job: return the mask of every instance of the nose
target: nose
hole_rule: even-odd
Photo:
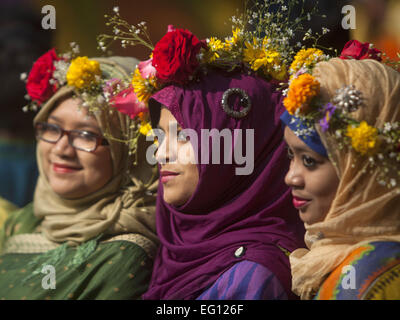
[[[292,160],[290,164],[289,170],[286,175],[284,180],[286,184],[290,187],[294,189],[300,189],[304,188],[305,184],[305,182],[302,167],[298,164],[297,164],[295,160]]]
[[[172,162],[176,160],[177,148],[177,142],[175,138],[175,141],[171,140],[169,134],[166,134],[159,145],[155,156],[158,163],[163,164]]]
[[[75,148],[70,145],[68,135],[64,134],[53,147],[53,152],[57,155],[61,157],[62,156],[72,157],[75,156],[76,153]]]

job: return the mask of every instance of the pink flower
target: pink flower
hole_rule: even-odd
[[[120,112],[127,115],[132,119],[139,115],[139,113],[148,111],[146,104],[144,102],[140,102],[136,96],[132,87],[132,85],[126,89],[120,92],[116,95],[110,99],[110,105],[115,108]]]
[[[167,32],[171,32],[176,30],[176,28],[172,25],[168,25],[168,27]]]
[[[140,73],[143,78],[148,79],[151,77],[155,77],[157,72],[155,68],[152,64],[153,59],[151,57],[151,59],[144,61],[143,61],[138,64],[138,68]]]

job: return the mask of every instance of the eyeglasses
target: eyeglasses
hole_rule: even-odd
[[[56,143],[65,135],[67,135],[69,144],[76,149],[88,152],[94,152],[99,145],[108,145],[108,141],[103,137],[93,133],[85,131],[77,130],[65,130],[56,124],[52,124],[43,122],[38,122],[35,126],[36,137],[41,140],[51,143]]]

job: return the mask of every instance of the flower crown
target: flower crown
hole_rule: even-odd
[[[25,81],[27,92],[26,98],[30,103],[22,109],[25,113],[29,110],[36,111],[44,104],[63,86],[67,86],[72,88],[75,96],[79,97],[83,101],[82,106],[87,108],[90,113],[95,113],[104,108],[113,107],[109,110],[115,109],[129,115],[132,120],[131,130],[135,130],[134,138],[126,141],[119,141],[129,144],[131,155],[136,151],[136,140],[140,134],[146,135],[152,129],[149,122],[148,109],[145,104],[136,104],[136,97],[132,93],[132,87],[130,83],[130,79],[121,79],[105,77],[101,69],[100,62],[94,59],[89,59],[85,56],[79,56],[79,47],[76,43],[71,43],[71,51],[58,56],[54,48],[47,52],[37,59],[28,75],[23,73],[20,78]],[[106,138],[116,140],[110,134],[104,133]]]
[[[359,155],[368,157],[370,167],[377,166],[382,169],[377,182],[388,187],[395,187],[400,176],[400,122],[385,123],[383,128],[376,128],[370,125],[365,121],[356,121],[350,114],[363,106],[364,101],[362,92],[358,90],[353,85],[345,86],[337,90],[336,94],[330,102],[324,103],[319,95],[320,91],[320,84],[316,78],[311,75],[316,62],[329,60],[314,49],[302,50],[297,54],[290,70],[290,80],[288,86],[284,91],[284,105],[288,113],[293,116],[293,124],[298,119],[307,128],[293,131],[298,137],[315,134],[315,126],[317,122],[323,132],[332,131],[339,144],[340,150],[346,146],[356,151]],[[340,56],[341,59],[354,59],[358,60],[372,59],[382,62],[383,53],[368,43],[362,43],[353,39],[346,44]],[[393,178],[393,171],[398,178]]]
[[[284,0],[271,0],[255,5],[251,10],[247,10],[238,17],[232,17],[232,35],[224,39],[214,37],[204,40],[200,40],[188,30],[178,29],[169,24],[167,32],[154,47],[152,44],[144,21],[135,26],[130,24],[121,18],[118,7],[114,7],[114,16],[105,16],[108,20],[107,25],[113,28],[113,35],[102,34],[97,37],[100,50],[106,51],[113,41],[120,41],[122,47],[140,45],[145,46],[152,51],[149,59],[138,64],[132,79],[132,87],[139,103],[146,103],[153,94],[169,84],[183,85],[198,78],[202,74],[206,74],[208,70],[213,68],[229,71],[237,70],[254,73],[270,81],[278,82],[287,80],[291,63],[295,52],[290,42],[299,34],[304,35],[304,40],[309,39],[314,40],[316,44],[320,37],[330,30],[323,28],[321,35],[310,30],[303,30],[302,23],[306,20],[310,20],[317,12],[316,6],[310,13],[303,13],[295,19],[291,19],[295,8],[306,1],[292,0],[284,5]],[[302,44],[298,41],[297,46],[301,48]]]

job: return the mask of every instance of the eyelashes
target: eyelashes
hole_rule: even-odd
[[[178,141],[186,142],[190,140],[189,134],[188,136],[186,133],[185,134],[183,130],[178,130]]]
[[[305,155],[302,155],[301,157],[303,165],[307,168],[312,169],[316,167],[317,163],[317,161],[313,158],[309,156]],[[292,150],[288,147],[287,148],[287,155],[288,159],[292,161],[293,160],[295,156]]]
[[[166,134],[165,133],[165,132],[160,129],[157,130],[159,130],[157,134],[154,138],[154,144],[158,145],[156,146],[158,147],[162,144],[165,139]],[[182,129],[177,131],[177,138],[178,142],[186,142],[190,141],[190,137],[191,136],[187,135]]]
[[[314,168],[316,165],[317,164],[315,159],[312,158],[308,156],[303,155],[302,158],[304,166],[308,168]]]
[[[287,155],[289,160],[292,160],[294,157],[293,151],[288,147],[287,148]]]

